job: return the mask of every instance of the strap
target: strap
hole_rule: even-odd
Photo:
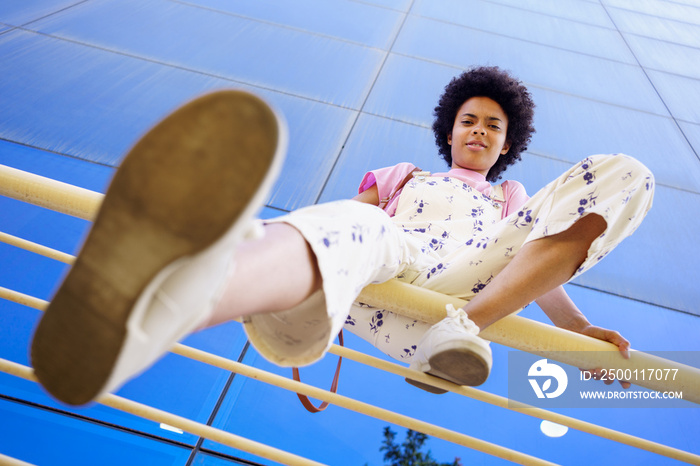
[[[416,168],[406,175],[406,176],[394,189],[387,197],[380,200],[379,207],[384,210],[386,207],[403,188],[413,177],[419,174],[424,173],[428,176],[430,174],[422,171],[420,168]]]
[[[297,393],[297,395],[303,406],[311,413],[316,413],[325,410],[329,404],[326,400],[317,407],[313,405],[307,396]],[[335,373],[330,390],[331,393],[337,393],[338,380],[342,361],[342,357],[339,357]],[[301,383],[299,369],[296,367],[293,368],[293,379]],[[343,334],[341,330],[338,336],[340,346],[344,346]]]
[[[492,187],[491,196],[492,200],[502,203],[506,201],[502,184],[497,185]]]

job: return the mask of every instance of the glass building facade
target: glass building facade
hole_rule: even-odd
[[[700,244],[700,66],[700,3],[690,0],[7,0],[0,2],[0,163],[103,193],[120,160],[139,135],[182,102],[212,89],[241,88],[261,94],[284,113],[290,129],[290,148],[285,168],[261,216],[269,218],[309,204],[352,197],[365,171],[407,161],[434,172],[443,170],[430,129],[436,99],[450,78],[475,65],[498,65],[523,79],[535,98],[537,131],[523,160],[504,175],[521,181],[531,195],[578,160],[596,153],[626,153],[639,159],[656,174],[657,188],[654,207],[640,229],[600,264],[566,288],[593,324],[618,330],[641,351],[700,352]],[[169,355],[119,391],[119,395],[325,463],[335,465],[382,464],[381,444],[384,422],[335,407],[315,416],[305,412],[292,393],[175,355]],[[33,383],[0,372],[0,454],[41,465],[212,465],[274,463],[172,428],[99,405],[76,409],[57,403]],[[340,393],[558,463],[574,465],[623,461],[627,464],[678,464],[672,460],[574,430],[557,439],[543,435],[538,419],[452,394],[434,396],[416,389],[395,376],[347,361],[341,373]],[[560,412],[700,455],[700,418],[696,407],[677,409],[564,409]],[[76,254],[90,223],[0,196],[0,231],[69,253]],[[0,242],[0,286],[49,300],[69,266]],[[41,312],[3,299],[0,303],[0,358],[28,365],[28,345]],[[289,377],[290,370],[273,367],[248,346],[240,324],[230,323],[190,336],[186,344]],[[427,444],[436,459],[447,462],[459,456],[463,464],[501,464],[505,461],[433,438]],[[493,344],[494,372],[482,389],[507,396],[507,348]],[[323,387],[329,385],[336,358],[331,356],[302,372],[307,382]],[[377,349],[349,335],[346,345],[382,358]],[[544,314],[533,303],[521,315],[546,322]]]

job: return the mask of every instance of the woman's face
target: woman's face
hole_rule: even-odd
[[[448,137],[448,142],[451,146],[452,168],[466,168],[482,174],[486,176],[491,167],[497,162],[499,156],[508,152],[510,145],[506,140],[508,121],[506,114],[498,103],[488,97],[472,97],[463,103],[457,113],[452,130]]]

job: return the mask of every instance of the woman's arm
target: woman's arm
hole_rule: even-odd
[[[376,183],[361,193],[352,198],[353,200],[378,206],[379,204],[379,198],[377,185]]]
[[[537,303],[554,324],[558,327],[597,338],[602,340],[611,342],[617,346],[624,357],[629,358],[629,351],[630,343],[616,331],[604,329],[599,327],[593,326],[573,302],[561,285],[553,290],[537,299]]]
[[[570,298],[562,286],[560,286],[537,299],[536,302],[556,326],[579,333],[584,328],[591,325],[587,319]]]
[[[595,338],[612,343],[616,345],[624,358],[629,359],[629,353],[630,343],[616,331],[594,326],[586,318],[573,302],[564,289],[562,285],[537,299],[536,302],[545,313],[556,326],[562,328]],[[594,378],[598,378],[600,370],[590,370]],[[629,382],[619,381],[624,388],[629,388]]]

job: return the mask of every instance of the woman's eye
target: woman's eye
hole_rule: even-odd
[[[500,127],[497,125],[490,125],[491,127],[497,130],[500,130]]]

